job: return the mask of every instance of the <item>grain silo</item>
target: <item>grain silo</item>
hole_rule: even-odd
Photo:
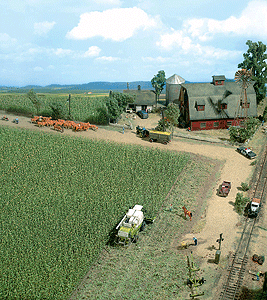
[[[179,98],[181,86],[181,84],[185,82],[185,81],[183,78],[176,74],[174,74],[166,80],[166,105],[168,105],[170,103],[175,102],[177,103]]]

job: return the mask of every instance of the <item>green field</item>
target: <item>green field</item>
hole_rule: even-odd
[[[88,121],[93,124],[104,123],[106,120],[106,107],[105,103],[104,98],[108,94],[88,95],[82,95],[84,94],[76,95],[71,95],[70,115],[71,113],[73,120],[76,120],[86,122]],[[8,112],[21,113],[30,116],[37,115],[36,109],[25,93],[19,94],[14,93],[10,94],[0,94],[0,110],[4,110]],[[40,115],[45,116],[51,116],[52,111],[50,105],[50,104],[54,102],[58,102],[62,103],[65,110],[65,114],[68,115],[69,113],[69,95],[65,94],[39,94],[37,95],[41,102]]]
[[[155,215],[161,207],[165,197],[176,179],[188,162],[189,155],[151,149],[138,146],[117,144],[109,142],[94,141],[75,137],[59,136],[19,129],[11,129],[0,126],[1,198],[1,237],[0,250],[1,256],[0,299],[65,299],[69,296],[90,267],[96,260],[109,238],[109,234],[127,209],[137,203],[146,207],[148,215]]]

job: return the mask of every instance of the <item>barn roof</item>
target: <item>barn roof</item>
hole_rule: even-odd
[[[190,83],[181,85],[186,89],[189,101],[189,110],[190,120],[218,119],[219,118],[233,118],[237,117],[240,102],[241,88],[234,82],[225,82],[224,85],[218,86],[211,83]],[[257,116],[256,95],[254,89],[251,84],[247,89],[247,101],[250,105],[247,111],[248,116]],[[227,104],[227,108],[220,112],[218,110],[216,107],[218,107],[218,103],[223,103]],[[196,104],[201,105],[205,105],[204,111],[197,111]]]
[[[123,90],[123,94],[124,93],[131,95],[135,95],[135,100],[134,104],[139,105],[151,105],[151,106],[155,104],[155,93],[151,90],[134,90],[126,89],[128,90]]]

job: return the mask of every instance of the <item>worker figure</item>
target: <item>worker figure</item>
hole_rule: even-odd
[[[169,211],[172,212],[173,206],[172,208],[172,204],[170,204],[170,206]]]
[[[257,277],[257,281],[259,281],[260,272],[257,272],[256,277]]]
[[[197,238],[195,237],[193,237],[194,245],[197,246]]]
[[[19,122],[18,118],[16,118],[15,121],[16,124],[20,123]]]
[[[123,132],[122,132],[124,135],[124,125],[123,128]]]

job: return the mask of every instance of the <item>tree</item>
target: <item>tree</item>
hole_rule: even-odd
[[[174,103],[170,103],[165,110],[162,111],[162,119],[160,119],[156,128],[160,131],[164,131],[168,128],[172,128],[171,129],[173,133],[173,127],[178,125],[178,120],[180,113],[179,107],[178,105]]]
[[[37,96],[37,95],[32,88],[27,94],[27,96],[35,107],[37,112],[37,115],[41,114],[40,113],[41,101]]]
[[[67,115],[67,109],[65,103],[64,103],[60,101],[54,101],[49,104],[49,105],[52,111],[51,117],[55,120],[60,119],[65,119]]]
[[[238,64],[238,68],[244,68],[248,70],[252,69],[253,79],[255,82],[253,86],[256,93],[257,104],[264,99],[266,95],[266,87],[265,85],[267,81],[267,62],[266,64],[267,54],[265,53],[266,49],[266,45],[259,41],[259,43],[249,40],[245,43],[248,47],[247,52],[243,54],[244,60],[242,63]]]
[[[158,71],[158,74],[154,76],[151,80],[151,83],[153,87],[155,90],[154,92],[156,96],[156,106],[157,108],[157,103],[159,99],[159,97],[161,93],[164,88],[166,82],[165,71],[161,70],[162,71]]]
[[[108,116],[109,118],[114,120],[117,121],[117,120],[125,109],[128,103],[133,103],[135,99],[133,96],[117,92],[114,93],[112,92],[111,91],[109,97],[106,97],[106,104],[108,111]]]
[[[230,141],[233,143],[237,142],[239,143],[243,143],[252,136],[255,132],[259,123],[258,119],[254,118],[250,118],[245,121],[244,127],[240,127],[238,128],[234,126],[231,126],[229,130],[230,137]]]

